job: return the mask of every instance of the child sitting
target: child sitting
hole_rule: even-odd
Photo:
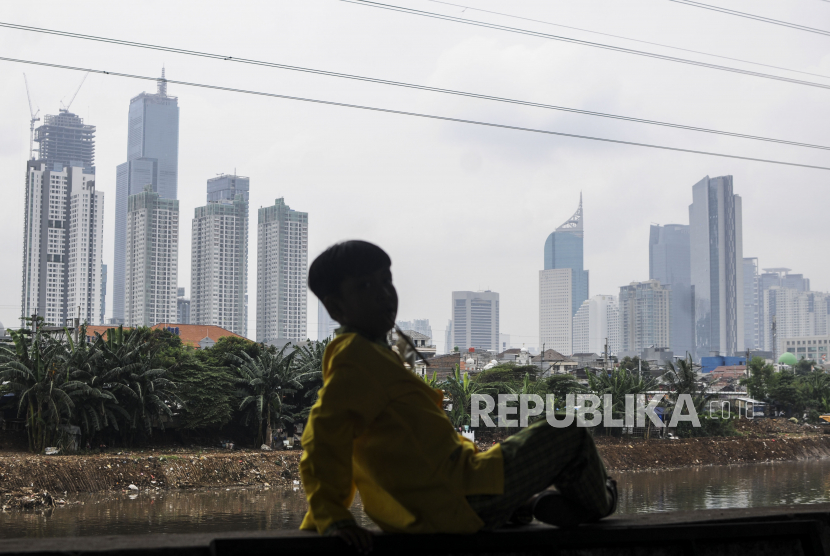
[[[349,241],[328,247],[309,267],[308,286],[323,303],[333,319],[343,325],[324,353],[323,386],[312,409],[301,441],[304,449],[299,469],[310,507],[300,528],[340,537],[363,553],[371,549],[372,534],[357,524],[349,511],[356,489],[360,492],[366,514],[384,531],[404,533],[469,533],[498,527],[510,521],[528,523],[533,517],[550,524],[565,526],[597,520],[614,512],[616,504],[616,484],[608,478],[590,435],[583,427],[553,428],[545,421],[534,424],[483,453],[456,431],[443,410],[443,392],[432,388],[404,366],[399,355],[390,349],[385,335],[395,326],[398,302],[392,279],[390,258],[381,248],[363,241]],[[544,490],[553,485],[558,491]]]

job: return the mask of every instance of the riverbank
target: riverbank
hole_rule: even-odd
[[[92,492],[117,490],[135,491],[200,488],[250,487],[299,488],[299,451],[200,450],[196,448],[190,451],[164,449],[82,455],[42,456],[19,452],[0,452],[0,506],[8,506],[44,491],[51,493],[59,499],[63,493]],[[599,450],[610,472],[681,468],[696,466],[739,464],[830,458],[830,436],[817,429],[768,420],[741,426],[741,436],[714,438],[679,439],[636,439],[601,437],[595,439]]]

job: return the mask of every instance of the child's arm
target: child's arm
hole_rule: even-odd
[[[358,366],[336,365],[333,369],[329,379],[319,393],[318,400],[312,408],[302,441],[304,453],[300,465],[300,471],[309,504],[309,510],[302,528],[314,528],[323,535],[333,526],[337,529],[356,525],[348,508],[351,504],[355,493],[352,464],[353,441],[363,433],[387,403],[387,395],[370,373]]]

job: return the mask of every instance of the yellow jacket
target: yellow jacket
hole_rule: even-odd
[[[479,454],[474,444],[457,433],[443,411],[443,393],[426,385],[424,381],[405,368],[396,353],[357,334],[347,333],[336,337],[326,350],[323,365],[323,386],[312,409],[302,437],[303,451],[299,470],[310,507],[300,529],[315,529],[322,534],[333,524],[354,519],[348,510],[358,489],[365,511],[384,531],[414,533],[473,533],[484,525],[464,496],[476,494],[499,494],[503,492],[503,466],[500,445]]]

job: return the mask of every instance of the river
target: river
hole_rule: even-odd
[[[223,531],[297,529],[307,506],[302,490],[258,489],[221,489],[223,490],[163,491],[151,493],[101,493],[73,495],[68,498],[73,504],[44,512],[20,511],[0,513],[0,538],[77,536],[158,533],[218,533]],[[620,495],[619,513],[625,514],[687,510],[769,506],[830,501],[830,460],[732,466],[689,468],[669,471],[617,473]],[[358,500],[353,509],[358,520],[369,525],[369,518],[363,513]]]

